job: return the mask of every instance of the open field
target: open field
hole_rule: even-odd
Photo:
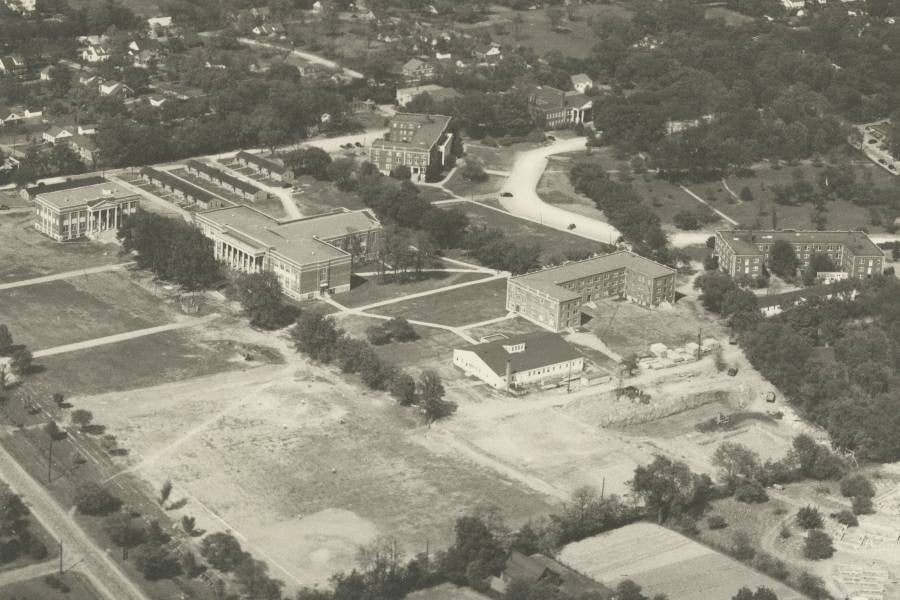
[[[392,316],[401,316],[406,318],[438,323],[451,326],[459,326],[505,316],[506,279],[498,279],[486,283],[472,285],[462,288],[387,305],[372,310],[377,313]]]
[[[294,184],[293,200],[303,215],[308,216],[331,211],[337,208],[346,208],[352,210],[365,208],[356,194],[349,192],[344,192],[337,189],[332,182],[324,181],[319,181],[310,176],[301,176]]]
[[[551,259],[562,255],[568,249],[587,249],[593,252],[602,253],[610,251],[610,247],[604,244],[536,223],[519,218],[507,213],[471,203],[455,206],[467,214],[472,223],[477,223],[501,229],[513,239],[520,242],[539,243],[543,249],[540,260],[543,264],[548,264]]]
[[[499,192],[506,179],[505,177],[490,174],[485,182],[472,182],[465,179],[462,174],[461,169],[457,169],[451,178],[446,182],[445,187],[452,192],[462,197],[466,197]]]
[[[130,450],[126,462],[135,473],[155,485],[169,477],[175,485],[173,496],[190,499],[183,513],[197,516],[199,526],[208,530],[233,529],[241,535],[243,544],[268,561],[273,575],[287,580],[289,585],[323,583],[333,571],[353,567],[356,547],[380,535],[396,536],[409,553],[449,543],[454,519],[482,501],[501,505],[513,524],[549,510],[546,497],[516,488],[511,482],[461,460],[451,460],[425,452],[408,438],[412,434],[428,436],[413,410],[401,408],[385,395],[362,390],[334,371],[300,362],[285,368],[265,368],[242,376],[202,378],[158,387],[77,399],[78,405],[93,410]]]
[[[381,301],[470,281],[486,278],[489,274],[474,272],[470,273],[448,272],[432,271],[434,272],[423,272],[420,279],[412,275],[407,280],[396,280],[395,276],[391,274],[386,275],[386,281],[382,284],[378,275],[353,276],[352,288],[350,292],[339,295],[334,299],[339,303],[349,307],[356,307]]]
[[[730,547],[733,543],[733,537],[736,531],[742,531],[748,534],[753,543],[754,547],[760,548],[765,534],[773,529],[786,514],[794,510],[790,505],[775,498],[770,498],[766,503],[752,504],[738,502],[732,497],[720,499],[714,500],[706,516],[718,515],[724,518],[728,526],[723,529],[714,530],[709,528],[705,520],[699,524],[700,539],[703,543],[720,548]]]
[[[19,195],[16,190],[4,190],[0,192],[0,204],[4,204],[14,210],[24,208],[32,208],[32,203]]]
[[[60,243],[42,235],[31,227],[33,216],[29,214],[5,214],[0,211],[0,282],[15,281],[56,273],[121,262],[125,260],[118,255],[119,246],[114,244],[105,244],[89,241],[81,241]]]
[[[159,299],[132,282],[127,272],[117,271],[87,275],[0,291],[0,321],[8,324],[17,342],[25,344],[34,351],[167,323],[172,320],[172,316]]]
[[[103,598],[83,576],[77,573],[66,573],[58,578],[70,589],[66,592],[51,587],[41,578],[14,583],[0,588],[0,597],[4,600],[103,600]]]
[[[761,586],[769,587],[783,600],[801,599],[801,595],[776,580],[757,572],[730,558],[670,530],[648,523],[637,523],[566,546],[559,555],[561,562],[607,585],[614,585],[623,579],[630,578],[643,587],[645,594],[666,594],[670,600],[704,600],[730,597],[742,586],[754,589]]]

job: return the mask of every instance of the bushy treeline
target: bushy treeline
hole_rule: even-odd
[[[44,543],[36,536],[30,527],[30,511],[19,495],[15,494],[5,483],[0,482],[0,538],[0,564],[4,564],[14,561],[19,558],[27,556],[36,561],[44,560],[48,556],[48,551]]]
[[[125,252],[135,252],[138,266],[151,271],[160,279],[173,282],[187,289],[197,289],[208,287],[222,278],[219,262],[214,257],[213,242],[202,234],[199,229],[181,220],[158,215],[139,209],[136,213],[127,217],[117,234]]]
[[[609,222],[620,231],[625,239],[632,244],[636,252],[654,260],[667,264],[674,264],[675,255],[669,246],[667,237],[661,226],[659,218],[652,209],[644,204],[639,196],[629,184],[612,180],[600,164],[586,160],[575,162],[569,173],[570,180],[577,191],[589,197],[604,214]]]
[[[418,406],[428,423],[453,414],[456,409],[455,403],[444,399],[445,391],[440,377],[436,372],[427,370],[422,373],[418,381],[402,370],[385,362],[367,341],[351,337],[336,326],[332,318],[313,311],[306,311],[301,314],[291,332],[291,336],[298,351],[321,363],[335,364],[345,373],[357,374],[365,385],[374,390],[387,391],[403,406]]]

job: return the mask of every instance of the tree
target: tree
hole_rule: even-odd
[[[737,594],[732,597],[732,600],[778,600],[777,596],[771,589],[764,587],[758,587],[755,593],[748,588],[744,587],[739,590]]]
[[[388,384],[388,389],[391,394],[401,405],[408,406],[415,404],[417,399],[416,394],[416,383],[412,376],[403,372],[398,372],[393,376]]]
[[[819,272],[831,272],[837,270],[831,258],[826,254],[815,252],[810,255],[808,267],[803,271],[803,281],[804,285],[809,286],[813,285]]]
[[[674,215],[673,220],[674,225],[680,229],[685,230],[696,230],[700,228],[701,224],[695,211],[683,210]]]
[[[736,285],[733,279],[726,273],[717,270],[715,271],[707,271],[696,278],[694,282],[694,288],[701,290],[700,300],[704,307],[711,312],[721,313],[726,296],[730,292],[736,289]]]
[[[72,423],[76,425],[83,431],[90,425],[93,420],[93,414],[91,411],[83,409],[77,409],[72,412],[70,416]]]
[[[749,448],[741,444],[733,442],[723,442],[715,451],[712,460],[713,466],[717,467],[719,479],[725,483],[733,490],[736,484],[742,479],[754,479],[758,477],[761,471],[761,467],[759,455]]]
[[[395,317],[385,323],[385,328],[389,333],[392,339],[401,342],[415,341],[419,337],[412,325],[404,317]]]
[[[475,516],[465,516],[457,519],[455,526],[455,542],[446,552],[443,562],[443,570],[450,581],[462,585],[475,584],[476,589],[489,575],[499,573],[506,561],[506,551],[484,523]]]
[[[803,551],[804,557],[811,560],[820,560],[829,558],[834,555],[834,550],[831,537],[826,533],[818,529],[815,529],[808,532]]]
[[[22,500],[20,496],[14,493],[7,484],[0,482],[0,537],[21,537],[28,527],[28,516],[30,512]]]
[[[144,544],[137,550],[135,558],[135,567],[143,574],[144,578],[151,581],[174,577],[180,573],[180,567],[178,561],[169,552],[165,547],[151,544]]]
[[[852,509],[854,513],[858,515],[865,514],[870,514],[874,512],[874,506],[871,497],[863,496],[856,496],[852,498]]]
[[[754,198],[753,194],[749,187],[743,186],[739,193],[739,197],[742,202],[753,202]]]
[[[874,497],[875,493],[875,489],[869,480],[862,473],[855,473],[844,476],[840,482],[840,492],[845,497]]]
[[[86,515],[101,516],[117,511],[121,505],[121,501],[107,490],[98,484],[93,482],[87,482],[78,486],[75,492],[75,503],[79,512]]]
[[[564,16],[563,10],[557,7],[553,6],[548,6],[545,11],[546,16],[551,27],[554,30],[558,28]]]
[[[202,540],[200,553],[209,563],[213,567],[223,572],[229,572],[234,570],[240,562],[244,560],[245,555],[238,540],[228,533],[221,532],[217,532],[208,535]]]
[[[648,512],[655,515],[658,523],[663,523],[670,517],[703,512],[710,498],[712,483],[706,475],[695,475],[685,463],[672,460],[665,456],[657,455],[652,463],[636,468],[630,485],[635,494],[643,500]]]
[[[23,347],[18,347],[13,352],[11,358],[11,365],[13,372],[20,376],[25,375],[31,370],[33,358],[32,353],[27,349]]]
[[[14,344],[13,338],[6,324],[0,323],[0,355],[8,351],[8,349]]]
[[[809,530],[822,528],[824,523],[821,514],[818,509],[810,506],[800,508],[796,518],[799,526],[804,529]]]
[[[402,181],[407,181],[411,179],[412,173],[410,167],[403,165],[399,165],[390,170],[389,176],[393,178]]]
[[[484,182],[488,180],[488,175],[485,171],[482,164],[476,159],[468,158],[460,171],[464,179],[471,182]]]
[[[296,324],[290,331],[291,336],[298,351],[305,353],[313,359],[323,362],[329,362],[333,360],[338,341],[343,332],[335,326],[333,319],[316,312],[304,312],[298,319]]]
[[[145,538],[145,532],[141,526],[135,522],[131,515],[126,512],[119,512],[113,514],[107,518],[104,524],[105,529],[110,538],[116,545],[122,549],[122,560],[128,559],[128,550],[142,544]]]
[[[184,515],[181,520],[182,528],[188,535],[192,535],[195,530],[196,522],[195,517]]]
[[[419,405],[425,415],[426,420],[429,425],[435,421],[452,415],[456,410],[456,404],[445,400],[444,399],[445,390],[439,374],[435,371],[431,370],[424,370],[420,376],[418,387],[418,391]]]
[[[332,161],[331,157],[327,152],[320,148],[315,146],[309,146],[287,153],[284,158],[285,165],[293,171],[295,176],[306,175],[310,175],[319,180],[329,180],[328,168]]]
[[[279,328],[285,325],[285,308],[283,300],[281,282],[273,271],[260,271],[262,272],[240,274],[234,283],[238,298],[244,310],[249,317],[251,325],[269,329]]]
[[[768,496],[764,487],[759,481],[752,479],[740,482],[735,488],[734,492],[734,496],[737,501],[745,503],[760,503],[768,501]]]
[[[745,531],[739,530],[733,533],[732,538],[732,545],[731,549],[734,556],[739,560],[746,561],[752,559],[756,552],[750,537]]]
[[[165,505],[172,492],[173,488],[172,482],[170,480],[166,480],[162,485],[160,489],[160,505]]]
[[[772,272],[782,277],[789,278],[795,275],[799,262],[795,251],[792,245],[788,242],[784,240],[776,240],[771,247],[769,254],[769,267]]]

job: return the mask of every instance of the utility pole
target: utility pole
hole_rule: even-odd
[[[698,346],[697,353],[697,361],[701,360],[702,354],[702,328],[698,328],[698,335],[697,342]]]
[[[600,495],[600,499],[603,500],[604,499],[605,489],[605,475],[602,480],[601,491]]]
[[[59,574],[62,575],[64,570],[63,567],[63,544],[61,538],[58,543],[59,543]]]
[[[52,481],[52,456],[53,436],[49,435],[49,441],[48,464],[48,475],[47,480],[48,484]]]

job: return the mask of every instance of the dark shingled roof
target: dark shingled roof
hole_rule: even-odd
[[[209,203],[218,199],[214,194],[187,181],[177,177],[168,172],[149,167],[145,167],[141,169],[141,174],[154,181],[158,182],[182,193],[196,201]]]
[[[273,160],[254,154],[245,151],[241,151],[235,156],[239,159],[250,163],[274,173],[283,174],[286,170],[285,166]]]
[[[604,592],[609,590],[604,585],[586,576],[579,573],[557,561],[541,554],[534,554],[530,556],[514,551],[509,557],[504,574],[506,581],[523,580],[533,583],[543,581],[550,584],[569,596],[575,597],[591,592]]]
[[[499,376],[505,376],[507,361],[509,361],[512,373],[517,373],[560,363],[582,357],[559,334],[547,332],[540,332],[520,335],[485,343],[478,344],[460,349],[473,352],[480,358]],[[509,353],[505,350],[504,346],[512,346],[525,343],[525,351]]]
[[[49,193],[71,189],[101,184],[107,182],[106,178],[99,176],[92,176],[76,179],[70,179],[62,182],[51,184],[40,184],[26,188],[26,191],[31,198],[38,194]]]
[[[262,189],[247,182],[222,171],[208,164],[190,158],[185,164],[190,168],[206,175],[212,179],[229,185],[246,193],[254,195]]]

